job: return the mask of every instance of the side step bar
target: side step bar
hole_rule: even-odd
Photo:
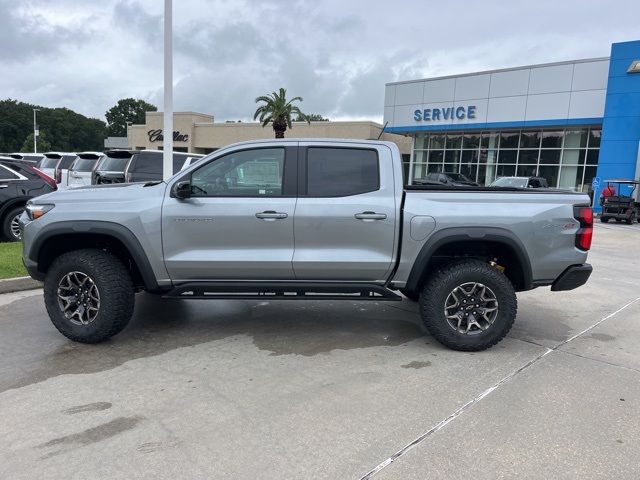
[[[381,285],[361,283],[318,283],[296,282],[232,282],[195,282],[180,284],[163,296],[167,298],[208,299],[253,299],[294,300],[307,299],[369,301],[401,301],[402,297]]]

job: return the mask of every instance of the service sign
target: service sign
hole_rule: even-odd
[[[468,119],[472,120],[476,118],[476,113],[477,107],[474,105],[462,105],[444,108],[435,108],[415,109],[413,119],[418,122],[422,122],[433,123]]]

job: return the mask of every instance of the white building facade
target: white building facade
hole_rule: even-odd
[[[611,57],[546,64],[387,84],[385,92],[384,121],[387,132],[412,135],[413,145],[410,162],[404,165],[408,184],[433,172],[458,172],[486,186],[499,176],[544,176],[551,186],[587,192],[594,183],[597,191],[601,176],[635,178],[638,162],[638,142],[640,138],[640,118],[627,105],[640,102],[640,75],[629,70],[635,58],[640,58],[640,41],[613,44]],[[608,150],[604,159],[601,153],[601,148]]]

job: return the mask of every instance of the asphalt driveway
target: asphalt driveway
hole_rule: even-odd
[[[519,294],[519,315],[511,334],[499,345],[482,353],[463,353],[446,350],[422,331],[413,303],[352,302],[284,302],[160,300],[141,294],[131,326],[110,341],[96,346],[74,344],[57,333],[46,316],[40,290],[0,296],[0,478],[158,479],[265,478],[488,478],[640,478],[640,227],[611,224],[598,226],[590,261],[596,270],[586,286],[571,292],[553,293],[547,288]]]

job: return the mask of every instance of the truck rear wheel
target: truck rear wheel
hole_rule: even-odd
[[[420,312],[426,329],[442,344],[455,350],[468,351],[478,351],[486,349],[498,343],[510,330],[516,317],[517,301],[514,288],[508,278],[495,268],[480,260],[464,260],[448,265],[437,272],[426,282],[420,297]]]
[[[64,335],[71,340],[84,343],[97,343],[105,340],[122,331],[129,322],[133,313],[135,291],[129,272],[117,257],[105,251],[97,249],[82,249],[63,254],[54,261],[46,275],[44,285],[44,296],[46,309],[54,326]]]

